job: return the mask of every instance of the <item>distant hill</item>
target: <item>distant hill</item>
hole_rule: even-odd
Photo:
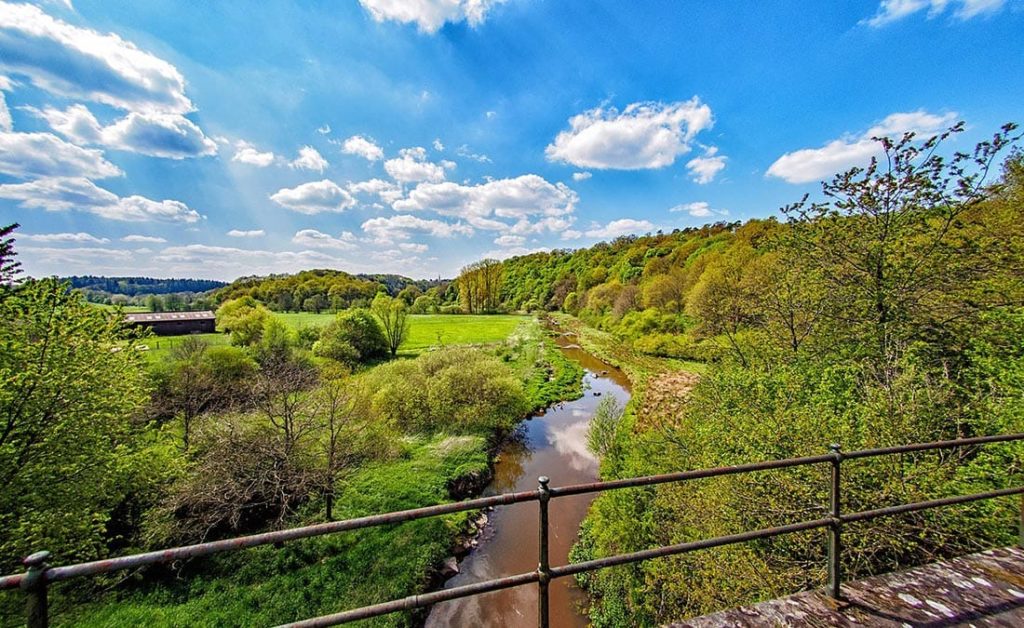
[[[367,274],[353,275],[340,270],[314,269],[291,274],[243,277],[220,289],[214,295],[217,302],[249,295],[277,311],[303,311],[318,312],[326,310],[336,310],[368,303],[381,289],[394,297],[402,293],[411,300],[433,288],[443,292],[451,282],[446,280],[414,280],[403,276],[391,274]]]
[[[61,278],[70,283],[72,287],[76,289],[107,293],[111,295],[119,294],[131,297],[139,295],[162,295],[176,293],[200,293],[224,287],[228,283],[214,280],[180,278],[164,279],[145,277],[107,277],[86,275],[88,276],[73,276]]]

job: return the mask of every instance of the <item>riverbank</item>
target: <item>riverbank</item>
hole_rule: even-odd
[[[556,328],[555,340],[562,358],[584,370],[582,396],[561,402],[537,414],[523,425],[516,438],[506,443],[495,466],[495,479],[485,490],[486,494],[536,490],[538,475],[550,476],[552,486],[589,482],[597,480],[599,461],[586,445],[590,421],[602,400],[613,398],[623,405],[629,401],[630,381],[623,372],[587,353]],[[482,529],[475,549],[457,567],[458,573],[444,587],[458,586],[534,570],[537,563],[537,509],[535,503],[498,507],[488,514],[488,524]],[[428,628],[452,626],[500,627],[529,624],[534,621],[537,606],[536,587],[519,587],[476,597],[442,603],[433,609],[427,621]],[[593,495],[580,495],[557,500],[549,509],[549,557],[553,565],[566,564]],[[583,609],[587,603],[586,595],[568,578],[551,584],[550,615],[552,625],[582,628],[589,623]]]
[[[479,529],[479,513],[463,513],[289,543],[279,548],[265,547],[198,560],[172,569],[130,575],[127,581],[109,581],[110,590],[97,601],[94,587],[58,585],[54,590],[54,625],[108,626],[113,625],[189,626],[265,625],[421,593],[441,584],[439,576],[446,562]],[[477,495],[494,474],[496,453],[508,434],[453,435],[442,433],[426,436],[407,436],[397,443],[394,456],[359,468],[342,479],[336,487],[335,518],[343,519],[437,504]],[[523,319],[505,341],[482,350],[504,362],[523,382],[528,409],[533,413],[558,400],[582,395],[582,369],[561,354],[534,319]],[[410,626],[423,622],[423,614],[396,614],[369,622],[375,626]],[[315,499],[304,506],[289,525],[302,525],[323,519]]]

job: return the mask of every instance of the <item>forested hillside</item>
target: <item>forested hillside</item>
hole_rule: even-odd
[[[618,425],[612,444],[602,447],[602,476],[614,478],[824,453],[832,442],[847,450],[1024,430],[1024,159],[1019,151],[996,161],[1010,140],[1001,134],[972,154],[941,160],[934,149],[941,140],[886,142],[888,161],[840,175],[823,187],[822,202],[802,201],[784,209],[788,222],[756,221],[689,232],[623,239],[585,251],[532,256],[507,263],[505,298],[556,304],[609,334],[578,327],[584,346],[624,366],[637,381],[633,403]],[[827,514],[827,481],[822,469],[802,468],[605,494],[594,503],[575,551],[577,560],[813,519]],[[596,626],[651,625],[824,584],[825,542],[821,533],[804,533],[594,573],[582,580],[592,595],[591,619]],[[851,578],[1015,542],[1018,500],[1009,499],[924,512],[849,526],[844,533],[843,562]],[[1019,485],[1024,467],[1021,446],[1007,446],[859,461],[844,466],[844,510],[853,511]],[[699,378],[685,362],[645,358],[645,352],[704,361]]]
[[[449,282],[441,280],[415,280],[397,275],[353,275],[337,270],[310,270],[292,274],[273,275],[268,277],[246,277],[237,280],[216,293],[217,300],[222,301],[247,296],[257,299],[273,310],[287,312],[299,311],[314,312],[331,311],[335,312],[346,308],[366,306],[378,292],[400,297],[411,306],[419,296],[427,295],[439,304],[443,298]],[[421,306],[417,311],[423,313],[434,311]]]

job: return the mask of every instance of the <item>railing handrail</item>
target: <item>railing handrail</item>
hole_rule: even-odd
[[[29,626],[46,626],[46,585],[52,582],[204,556],[212,554],[443,515],[523,502],[540,501],[541,507],[540,543],[541,547],[540,565],[536,571],[413,596],[289,624],[294,627],[328,626],[431,605],[440,602],[537,582],[540,588],[540,624],[546,627],[547,585],[550,580],[622,564],[820,528],[830,528],[830,594],[839,597],[839,532],[843,524],[927,509],[1013,495],[1024,495],[1024,486],[962,496],[957,496],[845,514],[840,514],[839,469],[841,461],[906,453],[1024,440],[1024,433],[1017,433],[930,442],[844,452],[834,445],[828,454],[766,461],[548,488],[546,478],[542,478],[538,490],[515,492],[340,521],[335,521],[64,566],[50,567],[44,563],[49,553],[39,552],[26,559],[27,572],[0,577],[0,589],[22,588],[29,592]],[[657,548],[550,568],[547,562],[547,501],[560,497],[769,470],[798,467],[825,463],[833,464],[830,517]],[[38,614],[41,603],[42,619],[33,623],[33,616]],[[1021,531],[1024,543],[1024,514],[1022,510]]]

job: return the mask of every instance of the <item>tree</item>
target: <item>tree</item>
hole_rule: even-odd
[[[19,223],[15,223],[0,228],[0,288],[6,287],[14,282],[17,275],[20,271],[21,264],[15,258],[14,246],[15,239],[11,237],[14,231],[20,227]]]
[[[313,346],[313,353],[318,356],[333,359],[354,368],[358,363],[369,361],[386,355],[388,351],[388,343],[376,318],[366,309],[352,309],[341,313],[321,331],[320,338]]]
[[[371,304],[371,309],[381,323],[388,349],[392,357],[396,355],[398,349],[407,337],[410,326],[408,307],[404,301],[390,297],[383,293],[379,293]]]
[[[186,338],[183,342],[173,348],[172,355],[171,372],[167,383],[168,401],[171,405],[172,412],[180,413],[182,421],[182,448],[188,451],[194,421],[206,410],[215,397],[217,392],[213,376],[204,361],[208,347],[207,343],[197,338]]]
[[[217,331],[231,332],[231,344],[245,346],[252,345],[259,342],[268,319],[272,316],[269,310],[250,296],[246,296],[226,301],[216,310]]]
[[[964,313],[956,294],[977,276],[970,257],[956,246],[955,234],[960,224],[971,216],[987,196],[986,181],[998,155],[1020,137],[1012,135],[1017,126],[1008,123],[992,140],[979,143],[972,154],[958,152],[948,159],[937,152],[944,141],[963,130],[963,122],[940,134],[918,143],[913,133],[905,133],[901,139],[876,138],[883,158],[873,158],[867,168],[853,168],[822,184],[823,201],[808,203],[807,197],[782,209],[789,218],[789,245],[807,265],[822,277],[834,302],[829,314],[833,324],[859,352],[871,357],[891,357],[909,342],[925,320],[940,326]]]
[[[0,554],[7,569],[11,558],[44,548],[57,552],[61,561],[100,557],[106,546],[106,525],[126,493],[132,473],[146,461],[136,457],[140,447],[132,420],[148,397],[144,358],[137,350],[139,339],[137,332],[125,329],[122,318],[88,304],[82,296],[56,280],[26,281],[0,302],[0,447]]]

